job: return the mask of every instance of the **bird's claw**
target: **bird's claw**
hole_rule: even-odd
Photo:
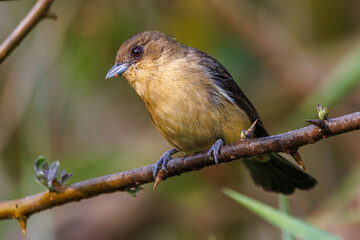
[[[166,158],[161,157],[155,164],[152,170],[153,170],[153,176],[155,180],[160,169],[163,170],[164,166],[169,160],[171,160],[171,156],[170,159],[164,159]],[[166,167],[165,170],[166,172]]]
[[[217,166],[218,166],[218,163],[219,165],[221,159],[220,154],[220,149],[223,144],[224,146],[224,141],[222,139],[218,139],[213,145],[208,152],[209,157],[210,156],[213,156],[214,158],[214,160]]]
[[[168,162],[169,161],[173,158],[171,156],[177,152],[178,152],[175,148],[164,153],[160,158],[155,164],[152,170],[153,170],[153,175],[154,179],[156,179],[158,174],[159,170],[163,171],[164,173],[168,173],[167,172],[166,166]]]

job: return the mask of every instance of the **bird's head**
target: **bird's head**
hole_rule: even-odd
[[[145,83],[151,80],[153,76],[157,75],[160,67],[166,65],[176,59],[176,55],[178,49],[184,47],[174,39],[162,33],[154,31],[147,31],[134,35],[123,43],[117,53],[115,64],[106,75],[106,79],[123,75],[128,82],[135,88],[140,95],[141,90],[146,84]]]

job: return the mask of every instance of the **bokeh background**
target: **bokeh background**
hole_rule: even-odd
[[[169,0],[77,1],[64,0],[53,2],[52,11],[58,15],[58,20],[44,19],[0,66],[0,201],[24,197],[44,190],[34,179],[33,162],[40,154],[50,161],[60,160],[60,167],[73,172],[71,183],[138,167],[155,162],[170,147],[153,126],[142,101],[123,78],[105,80],[106,73],[113,65],[116,53],[122,42],[132,35],[145,30],[158,30],[171,35],[184,44],[209,53],[224,65],[255,105],[269,131],[274,134],[305,126],[304,119],[316,117],[316,103],[329,106],[331,118],[360,110],[359,48],[360,40],[360,2],[355,0],[303,0],[299,1],[241,0]],[[278,203],[278,196],[254,186],[240,162],[236,161],[219,167],[212,167],[166,180],[154,191],[150,183],[136,198],[121,192],[105,195],[52,209],[32,216],[28,222],[27,239],[279,239],[281,234],[279,230],[225,196],[220,190],[227,186],[275,207]],[[353,132],[328,139],[299,149],[309,172],[318,179],[319,185],[313,190],[304,192],[298,191],[289,198],[292,214],[322,228],[348,239],[355,239],[360,236],[360,132]],[[0,41],[4,40],[32,7],[35,1],[0,1]],[[15,220],[1,220],[0,225],[0,239],[23,239],[20,228]],[[318,91],[332,88],[320,96]]]

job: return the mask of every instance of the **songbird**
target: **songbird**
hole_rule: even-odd
[[[154,179],[160,169],[166,170],[166,164],[176,152],[192,153],[209,149],[209,153],[218,164],[220,160],[220,147],[224,144],[231,144],[240,138],[241,131],[248,128],[258,118],[254,131],[254,137],[263,137],[269,135],[259,117],[257,111],[226,69],[215,59],[202,51],[183,45],[167,35],[156,31],[146,31],[133,36],[122,44],[116,56],[115,64],[107,74],[106,79],[123,75],[144,101],[153,123],[157,129],[174,148],[164,153],[153,169]],[[313,177],[278,154],[273,153],[244,159],[243,160],[255,184],[262,186],[264,190],[288,194],[293,193],[295,188],[304,189],[312,188],[317,182]]]

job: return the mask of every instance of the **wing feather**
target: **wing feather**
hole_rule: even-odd
[[[260,137],[267,136],[269,135],[264,126],[256,110],[250,101],[233,79],[227,70],[216,60],[207,54],[198,50],[196,50],[199,57],[198,64],[204,68],[206,72],[210,77],[214,84],[223,90],[230,98],[234,99],[234,102],[245,111],[253,123],[257,118],[258,122],[255,129],[255,136]]]

